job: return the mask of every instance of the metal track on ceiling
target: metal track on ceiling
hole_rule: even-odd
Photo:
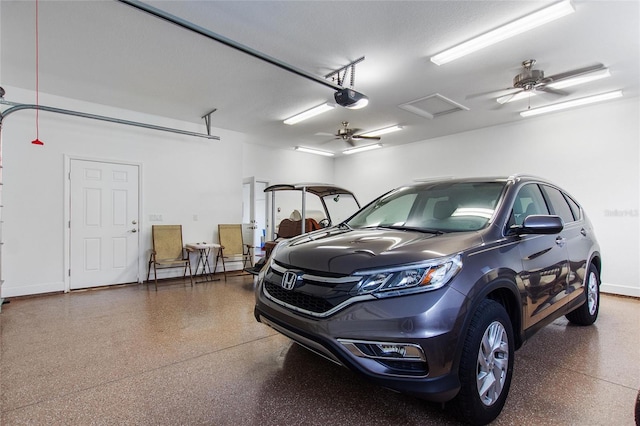
[[[336,90],[342,90],[343,87],[332,82],[322,78],[263,53],[195,24],[186,20],[137,0],[116,0],[134,8],[193,32],[201,35],[269,63],[290,72]]]
[[[11,106],[6,110],[0,113],[0,130],[2,123],[7,116],[17,111],[30,109],[50,112],[108,122],[144,128],[154,130],[210,139],[215,140],[220,140],[219,136],[212,135],[161,126],[145,123],[127,120],[87,113],[47,106],[28,104],[22,104],[1,100],[0,104]],[[208,126],[208,132],[211,130]]]

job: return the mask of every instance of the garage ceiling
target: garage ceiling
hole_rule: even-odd
[[[535,119],[518,115],[531,103],[531,107],[621,89],[625,99],[638,97],[640,77],[640,3],[636,1],[574,1],[575,13],[440,67],[428,60],[434,54],[555,2],[547,1],[150,1],[146,3],[319,77],[364,56],[365,60],[356,66],[355,88],[370,97],[370,105],[361,110],[338,108],[293,126],[283,125],[282,120],[333,98],[333,90],[116,1],[87,1],[41,1],[39,5],[39,83],[41,92],[202,124],[202,132],[206,132],[202,116],[216,108],[211,118],[211,126],[247,133],[249,142],[283,148],[303,145],[340,153],[348,145],[325,134],[335,133],[343,120],[366,132],[399,123],[405,129],[382,137],[383,145],[398,145],[504,123]],[[3,0],[0,4],[1,30],[0,85],[35,90],[35,2]],[[611,77],[568,89],[570,95],[562,98],[539,96],[501,106],[492,98],[467,96],[510,87],[524,59],[537,59],[536,67],[551,75],[601,62],[611,70]],[[430,119],[398,107],[436,93],[469,109]],[[12,101],[10,91],[4,98]]]

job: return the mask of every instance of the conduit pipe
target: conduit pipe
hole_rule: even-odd
[[[10,114],[22,110],[31,109],[56,113],[108,122],[125,125],[145,128],[155,130],[180,134],[184,135],[216,140],[220,140],[220,136],[214,136],[207,134],[160,126],[139,122],[126,120],[104,116],[87,113],[40,105],[26,104],[18,104],[2,100],[1,99],[0,104],[12,106],[0,114],[0,130],[3,120]]]
[[[159,18],[223,44],[288,71],[297,75],[311,80],[336,90],[343,90],[342,86],[333,83],[320,77],[316,76],[249,47],[202,27],[137,0],[116,0],[121,2]]]

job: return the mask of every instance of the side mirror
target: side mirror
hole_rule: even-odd
[[[534,234],[559,234],[563,229],[563,221],[559,216],[551,215],[530,215],[525,218],[521,226],[515,226],[511,228],[517,235]]]

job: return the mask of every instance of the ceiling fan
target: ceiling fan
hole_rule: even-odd
[[[346,142],[352,146],[356,146],[354,141],[361,140],[378,140],[382,139],[378,136],[364,136],[357,133],[362,129],[354,128],[349,128],[349,122],[345,121],[342,121],[342,127],[338,129],[337,133],[333,135],[335,139],[341,139]]]
[[[569,93],[565,91],[559,90],[559,88],[569,86],[563,84],[574,78],[580,77],[593,72],[606,69],[603,64],[597,64],[582,68],[576,69],[546,77],[543,70],[533,68],[536,62],[536,59],[529,59],[522,62],[522,71],[513,78],[513,86],[509,88],[472,95],[468,96],[467,99],[480,96],[495,98],[499,103],[503,104],[518,99],[527,95],[540,93],[566,97]]]

